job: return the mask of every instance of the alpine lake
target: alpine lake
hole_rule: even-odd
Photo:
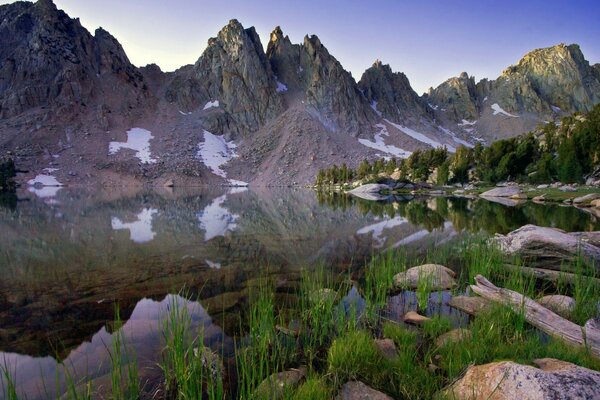
[[[365,277],[372,258],[402,251],[407,265],[398,267],[398,272],[432,258],[457,271],[461,269],[460,244],[469,237],[487,238],[497,233],[505,234],[526,224],[555,227],[570,231],[600,230],[600,221],[594,215],[569,205],[524,203],[504,204],[477,198],[416,196],[394,197],[377,202],[341,195],[326,195],[302,188],[168,188],[153,190],[122,188],[91,190],[61,188],[21,189],[15,197],[2,197],[0,210],[0,398],[12,398],[10,392],[25,399],[73,398],[72,394],[87,388],[92,398],[113,398],[115,364],[120,364],[119,377],[134,370],[140,398],[169,398],[165,384],[166,332],[174,314],[185,313],[182,336],[196,349],[208,349],[219,357],[228,379],[223,385],[223,396],[234,396],[240,389],[231,388],[240,380],[238,350],[252,343],[250,332],[255,316],[248,305],[265,284],[273,290],[272,305],[282,332],[294,328],[294,311],[302,307],[300,292],[305,282],[330,277],[328,285],[337,292],[336,309],[347,319],[357,319],[369,309]],[[389,294],[377,313],[402,326],[402,316],[411,309],[427,316],[443,315],[456,327],[468,324],[470,316],[447,305],[455,290],[429,294],[423,307],[416,292],[403,291]]]

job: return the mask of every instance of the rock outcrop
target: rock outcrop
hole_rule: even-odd
[[[586,368],[580,367],[570,363],[554,359],[541,359],[534,361],[540,368],[520,364],[510,361],[497,362],[468,368],[464,376],[447,389],[445,394],[450,398],[458,400],[474,400],[478,399],[505,400],[521,399],[525,400],[562,399],[600,399],[600,373]]]
[[[358,86],[366,98],[373,109],[383,117],[397,123],[401,123],[408,119],[432,118],[433,114],[432,109],[428,107],[426,103],[412,88],[406,75],[400,72],[392,72],[390,66],[378,60],[364,72],[358,84]]]
[[[459,122],[463,120],[478,120],[480,111],[480,100],[474,77],[470,76],[464,71],[458,77],[454,77],[447,80],[435,89],[431,88],[425,98],[431,105],[432,108],[444,112],[452,118],[455,122]]]
[[[93,37],[81,24],[78,19],[72,19],[49,0],[40,0],[35,3],[19,2],[0,7],[0,119],[6,119],[27,113],[41,113],[43,118],[51,118],[58,112],[65,121],[105,105],[106,97],[113,99],[108,106],[123,115],[134,107],[143,106],[148,96],[147,87],[141,74],[129,61],[119,43],[103,29],[98,29]]]
[[[280,114],[284,109],[281,97],[277,95],[277,84],[258,35],[253,27],[246,29],[234,18],[213,38],[209,39],[207,48],[192,68],[185,68],[176,73],[166,93],[167,99],[178,103],[182,108],[189,110],[206,108],[209,103],[214,104],[223,109],[235,124],[236,133],[246,134],[256,131],[268,120]]]
[[[342,131],[356,136],[363,131],[371,131],[377,117],[358,88],[356,83],[349,72],[344,69],[337,59],[331,55],[316,35],[305,36],[302,44],[292,44],[278,26],[271,34],[267,50],[267,55],[277,79],[289,90],[298,91],[306,104],[312,107],[312,112],[323,124],[327,129],[334,132]]]

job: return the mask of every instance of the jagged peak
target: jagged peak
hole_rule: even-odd
[[[36,6],[41,8],[45,10],[49,10],[56,11],[57,9],[56,5],[54,4],[53,0],[38,0],[35,4],[36,4]]]
[[[460,79],[470,79],[470,77],[468,73],[464,71],[460,73],[459,76]]]
[[[555,61],[561,63],[569,59],[578,62],[587,62],[578,44],[569,44],[562,43],[544,48],[538,48],[528,52],[515,64],[509,66],[502,72],[501,77],[505,77],[519,71],[522,68],[526,68],[530,65],[541,63],[551,64]]]
[[[283,36],[283,32],[280,26],[276,26],[271,33],[270,37],[270,41],[274,42],[280,40],[284,38]]]

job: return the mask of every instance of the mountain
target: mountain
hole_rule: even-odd
[[[507,68],[496,80],[482,80],[476,83],[474,78],[462,73],[458,78],[451,78],[424,96],[436,111],[436,115],[445,122],[456,123],[490,142],[496,139],[516,135],[532,129],[537,125],[575,112],[587,112],[600,102],[600,81],[598,73],[598,64],[591,66],[582,53],[578,45],[560,45],[534,50],[528,53],[516,64]]]
[[[254,28],[246,28],[233,19],[209,42],[195,64],[183,66],[174,72],[163,72],[157,65],[133,66],[119,42],[101,27],[92,34],[48,0],[21,2],[0,6],[0,153],[14,158],[19,169],[31,171],[18,177],[21,183],[33,179],[42,183],[46,174],[67,185],[165,185],[234,184],[276,185],[312,183],[317,170],[335,163],[355,166],[365,158],[405,157],[415,150],[445,146],[452,152],[459,146],[516,135],[571,112],[588,110],[600,101],[600,65],[589,65],[577,45],[561,45],[532,51],[496,79],[477,81],[466,73],[450,79],[421,97],[413,90],[406,75],[377,60],[357,81],[328,50],[316,35],[306,35],[301,43],[292,43],[279,26],[273,30],[265,47]]]

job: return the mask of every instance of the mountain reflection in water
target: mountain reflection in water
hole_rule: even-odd
[[[232,338],[244,334],[240,316],[247,304],[248,293],[260,277],[270,276],[276,283],[277,304],[294,307],[301,268],[322,265],[341,276],[360,276],[366,260],[379,251],[399,246],[421,254],[437,244],[459,240],[466,232],[505,233],[529,223],[575,231],[600,229],[600,222],[592,215],[572,207],[528,203],[510,206],[479,199],[434,197],[400,198],[386,202],[370,202],[342,195],[327,196],[303,189],[180,189],[151,192],[133,189],[89,191],[64,188],[49,196],[27,191],[18,194],[22,201],[0,202],[0,361],[16,374],[18,392],[25,393],[28,399],[55,397],[57,383],[64,390],[63,364],[75,378],[82,376],[109,387],[109,361],[107,349],[111,347],[114,311],[117,304],[124,322],[123,331],[138,358],[139,369],[148,383],[159,379],[158,362],[161,348],[160,320],[174,301],[190,310],[195,328],[204,327],[205,344],[218,352],[232,352]],[[414,306],[410,292],[389,298],[390,317],[399,319],[405,310]],[[342,304],[364,304],[355,286],[345,296]],[[429,312],[453,313],[446,305],[447,299],[443,297]],[[459,325],[464,317],[458,313],[454,318]],[[176,295],[185,287],[185,298]]]

